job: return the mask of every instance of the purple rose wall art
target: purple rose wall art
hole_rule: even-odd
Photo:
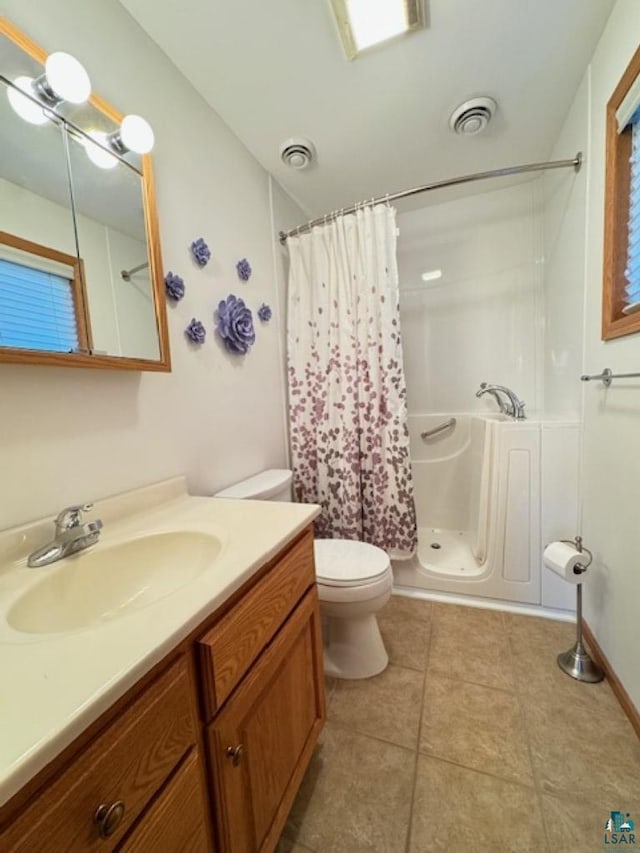
[[[230,294],[226,300],[220,301],[217,311],[217,332],[222,340],[227,351],[233,354],[243,355],[247,353],[255,341],[255,332],[252,313],[242,299]]]
[[[211,252],[207,244],[202,237],[193,241],[191,245],[191,252],[196,262],[200,267],[204,267],[208,262],[211,256]]]
[[[252,269],[249,262],[245,257],[237,262],[236,267],[237,272],[239,277],[242,281],[247,282],[250,278],[252,273]]]
[[[206,330],[203,323],[195,318],[193,318],[185,330],[185,334],[192,343],[200,345],[205,343],[206,336]]]

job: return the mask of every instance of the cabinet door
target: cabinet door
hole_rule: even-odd
[[[208,818],[197,752],[194,750],[174,777],[150,808],[120,849],[121,853],[207,853],[212,850],[207,826]]]
[[[317,594],[315,586],[306,595],[208,729],[208,740],[221,842],[226,850],[235,853],[251,853],[274,850],[325,719],[322,649]]]

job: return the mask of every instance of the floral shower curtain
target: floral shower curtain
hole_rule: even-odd
[[[417,536],[409,447],[406,394],[400,334],[395,209],[385,205],[360,208],[355,214],[339,216],[307,233],[289,238],[288,355],[289,398],[294,486],[297,500],[321,504],[322,514],[315,526],[319,537],[360,539],[402,556],[415,551]]]

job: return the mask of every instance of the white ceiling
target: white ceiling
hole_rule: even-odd
[[[351,63],[344,58],[327,0],[183,0],[179,3],[160,3],[156,0],[120,0],[258,159],[311,215],[318,215],[362,199],[461,174],[547,159],[615,0],[428,0],[429,28],[376,49]],[[448,130],[448,116],[459,103],[481,93],[496,98],[500,108],[490,128],[481,136],[462,138]],[[294,172],[279,161],[279,146],[286,138],[307,135],[318,148],[317,164],[303,172]]]

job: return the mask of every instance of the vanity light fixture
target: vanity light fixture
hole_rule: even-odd
[[[34,81],[33,88],[37,96],[49,106],[55,106],[63,101],[78,105],[87,101],[91,93],[91,85],[89,75],[81,63],[68,53],[58,51],[50,54],[45,62],[45,72]]]
[[[7,90],[8,99],[13,110],[24,120],[35,125],[41,125],[50,120],[46,108],[53,108],[65,101],[74,104],[82,104],[89,98],[91,91],[90,78],[81,63],[69,54],[62,52],[53,52],[46,60],[44,73],[35,79],[25,76],[19,76]],[[36,100],[43,104],[40,107]]]
[[[117,153],[122,155],[130,151],[141,155],[149,153],[153,148],[155,139],[153,131],[149,123],[140,116],[132,114],[125,116],[118,131],[108,135],[108,142]]]
[[[423,273],[421,277],[424,282],[427,282],[437,280],[442,277],[442,270],[437,269],[435,270],[427,271]]]
[[[369,0],[331,0],[331,5],[340,36],[347,58],[351,60],[357,57],[362,51],[401,35],[425,27],[424,0]]]
[[[109,134],[97,131],[89,131],[89,138],[84,143],[88,158],[98,167],[104,169],[111,169],[118,165],[118,158],[131,151],[138,154],[147,154],[152,150],[154,143],[154,133],[148,122],[140,116],[134,115],[127,115],[123,120],[119,129]],[[110,153],[109,149],[119,156],[117,157]]]

